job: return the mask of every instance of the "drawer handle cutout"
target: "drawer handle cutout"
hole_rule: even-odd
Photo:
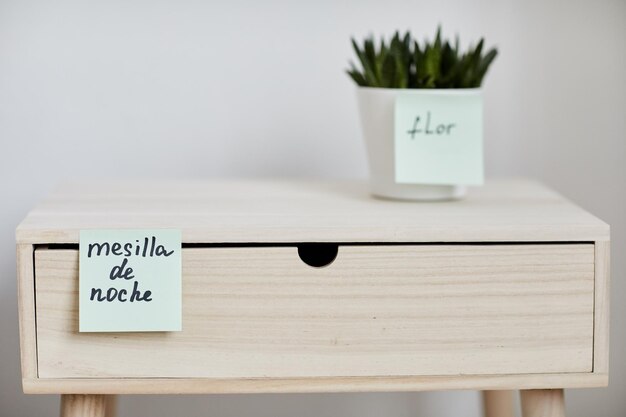
[[[297,246],[299,257],[303,262],[312,267],[321,268],[329,265],[336,259],[338,252],[338,244],[330,243],[302,243]]]

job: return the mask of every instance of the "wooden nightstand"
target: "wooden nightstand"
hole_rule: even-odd
[[[365,184],[354,182],[310,182],[294,181],[151,182],[122,182],[64,186],[31,212],[17,229],[18,276],[23,387],[26,393],[62,394],[62,416],[104,416],[114,394],[400,391],[467,389],[485,390],[487,416],[510,416],[506,398],[499,390],[521,389],[524,417],[563,416],[563,388],[598,387],[608,384],[609,226],[537,183],[522,180],[494,181],[472,191],[465,201],[438,203],[394,202],[369,198]],[[170,333],[78,333],[78,238],[80,229],[121,229],[126,228],[178,228],[183,232],[183,331]]]

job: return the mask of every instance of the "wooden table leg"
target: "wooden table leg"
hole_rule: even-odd
[[[108,417],[116,417],[117,411],[117,403],[118,399],[117,395],[106,395],[105,404],[106,402],[106,409],[105,416]]]
[[[60,413],[61,417],[107,417],[107,396],[103,395],[91,395],[65,394],[61,396],[61,405]]]
[[[513,400],[513,392],[508,390],[493,390],[482,392],[484,411],[484,417],[513,417],[515,416]]]
[[[565,417],[564,394],[562,389],[548,389],[546,390],[525,390],[521,391],[521,395],[522,417]]]

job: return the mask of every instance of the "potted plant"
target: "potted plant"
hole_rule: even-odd
[[[455,44],[443,39],[438,28],[434,41],[415,42],[409,32],[401,36],[397,31],[387,44],[383,38],[377,44],[371,35],[360,45],[352,38],[352,44],[361,68],[351,62],[347,73],[358,86],[357,92],[362,129],[367,147],[370,171],[371,192],[379,197],[416,200],[437,200],[461,198],[465,193],[465,186],[481,184],[483,179],[482,140],[482,91],[480,87],[487,71],[497,54],[497,49],[484,50],[484,39],[462,51],[457,37]]]

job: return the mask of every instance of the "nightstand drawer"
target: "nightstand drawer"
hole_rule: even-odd
[[[36,325],[39,378],[109,378],[113,377],[212,378],[258,378],[506,374],[592,372],[593,356],[594,304],[594,244],[452,244],[352,245],[340,245],[336,261],[323,268],[311,268],[299,258],[296,246],[222,247],[183,248],[183,331],[170,333],[78,333],[78,251],[74,249],[37,249],[35,253]]]

